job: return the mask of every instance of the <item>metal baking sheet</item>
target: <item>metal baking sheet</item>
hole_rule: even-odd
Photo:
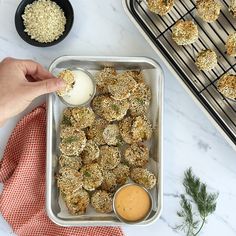
[[[71,67],[78,67],[87,69],[92,75],[105,66],[113,66],[117,71],[128,70],[140,70],[143,72],[145,81],[150,87],[152,91],[152,99],[150,109],[150,117],[154,130],[154,134],[150,144],[150,168],[157,175],[158,183],[156,186],[151,192],[154,200],[154,204],[152,212],[148,219],[140,223],[139,225],[147,225],[152,223],[160,217],[163,205],[163,177],[162,170],[163,166],[162,157],[162,144],[163,138],[162,134],[163,118],[163,75],[161,67],[156,62],[151,59],[142,57],[91,57],[69,56],[62,56],[54,61],[51,65],[49,69],[53,74],[57,75],[59,71]],[[55,175],[58,170],[58,163],[59,149],[58,151],[59,133],[58,128],[62,112],[65,106],[55,94],[51,94],[48,96],[47,107],[47,150],[46,173],[46,203],[47,213],[50,219],[55,223],[62,226],[114,226],[125,225],[118,220],[114,213],[106,214],[100,214],[88,208],[88,214],[77,216],[71,216],[64,211],[68,210],[63,206],[55,180]]]
[[[167,15],[162,17],[149,11],[145,0],[123,0],[123,4],[126,12],[137,27],[154,49],[162,58],[191,95],[193,95],[195,101],[200,104],[203,109],[226,138],[235,149],[236,141],[236,102],[230,100],[221,95],[216,88],[217,81],[224,73],[236,73],[236,67],[235,58],[227,56],[225,52],[225,43],[229,34],[236,31],[235,25],[236,21],[230,14],[228,10],[228,4],[225,0],[221,0],[222,9],[219,17],[216,22],[209,24],[201,20],[196,14],[195,0],[186,1],[182,0],[175,1],[175,6]],[[188,20],[192,20],[197,24],[199,31],[199,38],[196,43],[186,46],[178,46],[172,39],[172,27],[178,19]],[[213,70],[209,72],[200,72],[195,65],[195,58],[199,51],[207,48],[211,48],[218,54],[218,66]]]

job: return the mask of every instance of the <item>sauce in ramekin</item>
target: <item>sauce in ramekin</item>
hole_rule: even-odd
[[[95,87],[94,83],[91,77],[89,74],[82,70],[72,70],[73,75],[74,73],[75,82],[72,89],[71,90],[67,95],[63,96],[64,101],[69,104],[74,105],[81,105],[85,104],[91,100],[94,95]]]
[[[151,200],[149,195],[147,191],[143,188],[137,185],[131,185],[133,184],[122,187],[118,192],[117,192],[114,200],[114,204],[115,210],[118,216],[126,221],[130,222],[134,222],[139,221],[146,218],[146,217],[149,213],[151,208]]]

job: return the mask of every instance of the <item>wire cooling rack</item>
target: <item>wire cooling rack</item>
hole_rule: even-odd
[[[225,98],[222,94],[218,92],[216,85],[218,79],[226,73],[236,73],[236,61],[234,57],[226,56],[225,43],[229,34],[236,31],[236,20],[230,14],[228,10],[228,3],[224,0],[221,1],[222,6],[221,13],[217,21],[213,23],[207,23],[203,21],[197,16],[195,2],[192,0],[176,0],[173,9],[165,16],[160,16],[149,11],[145,0],[128,0],[130,7],[130,11],[136,21],[143,29],[146,34],[156,47],[163,55],[179,75],[183,81],[215,120],[221,127],[232,141],[236,144],[236,102]],[[178,46],[172,39],[172,27],[179,19],[188,20],[192,20],[197,24],[199,31],[199,38],[195,44],[184,46]],[[208,48],[212,49],[218,54],[218,63],[217,67],[209,72],[199,71],[195,64],[196,55],[202,50]]]

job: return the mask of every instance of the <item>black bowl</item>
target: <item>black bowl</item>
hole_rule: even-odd
[[[15,15],[15,23],[16,29],[21,38],[26,42],[34,46],[41,47],[47,47],[55,45],[65,39],[65,38],[69,33],[72,27],[74,19],[74,12],[71,3],[67,0],[52,0],[55,2],[59,5],[64,12],[66,19],[65,31],[64,32],[58,39],[52,42],[48,43],[41,43],[35,40],[30,38],[30,37],[25,31],[24,33],[25,27],[23,21],[22,15],[24,14],[25,7],[35,1],[36,0],[22,0],[17,9]]]

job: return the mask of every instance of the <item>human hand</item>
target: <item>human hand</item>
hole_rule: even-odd
[[[29,60],[19,60],[11,58],[5,58],[0,64],[0,126],[8,119],[20,113],[31,103],[33,99],[41,95],[57,91],[65,86],[64,82],[60,79],[56,78],[39,64],[33,61]]]

